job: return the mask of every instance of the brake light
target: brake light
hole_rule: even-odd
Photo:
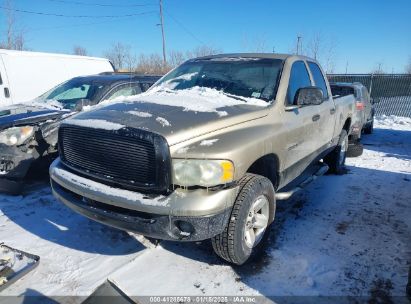
[[[356,105],[356,109],[359,110],[364,110],[364,103],[361,102],[357,102]]]

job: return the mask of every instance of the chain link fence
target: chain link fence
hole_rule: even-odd
[[[329,74],[327,76],[330,82],[359,82],[366,86],[375,103],[374,106],[376,115],[393,115],[411,117],[411,74]]]

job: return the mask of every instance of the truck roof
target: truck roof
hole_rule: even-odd
[[[129,73],[109,73],[105,72],[100,74],[94,75],[79,76],[72,79],[83,79],[85,78],[89,80],[94,80],[104,82],[128,81],[147,81],[154,82],[158,80],[161,76],[149,75],[141,75]]]
[[[302,59],[307,59],[312,60],[314,59],[305,56],[299,55],[288,54],[268,53],[229,53],[225,54],[220,54],[205,56],[197,58],[195,59],[203,59],[222,58],[226,57],[235,58],[264,58],[277,59],[284,60],[288,58],[295,57]]]
[[[0,54],[2,54],[14,56],[22,56],[43,57],[54,57],[67,58],[82,59],[97,60],[108,61],[108,59],[100,57],[96,57],[84,56],[65,54],[51,53],[42,52],[24,51],[12,50],[0,49]]]

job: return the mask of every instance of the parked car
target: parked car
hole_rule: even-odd
[[[370,134],[373,132],[374,118],[375,111],[373,105],[373,101],[370,96],[366,87],[362,84],[358,82],[352,83],[331,83],[330,85],[333,96],[344,96],[350,94],[354,94],[356,101],[356,106],[355,117],[358,122],[358,127],[360,132],[358,134],[358,138],[362,137],[361,136],[361,132],[364,132],[366,134]]]
[[[366,87],[360,83],[357,82],[353,83],[330,83],[331,90],[334,97],[339,96],[353,95],[356,101],[355,106],[355,110],[353,118],[353,129],[349,139],[349,146],[347,152],[347,157],[355,157],[360,156],[363,152],[363,147],[360,142],[362,133],[369,134],[373,133],[374,117],[374,112],[373,103]]]
[[[113,67],[108,59],[92,57],[69,55],[46,53],[8,50],[0,49],[0,107],[4,106],[33,100],[41,94],[61,83],[74,77],[101,73],[102,72],[114,72]]]
[[[154,76],[139,76],[128,74],[105,73],[98,75],[76,77],[57,86],[30,103],[9,106],[0,108],[0,191],[15,194],[21,191],[24,179],[30,168],[40,169],[42,164],[50,164],[50,160],[55,158],[57,154],[57,129],[62,120],[85,108],[89,108],[105,100],[113,99],[119,96],[136,95],[148,89],[160,77]]]
[[[327,171],[343,174],[348,138],[352,128],[355,100],[352,95],[333,99],[329,85],[319,64],[314,60],[303,56],[270,54],[224,54],[189,60],[166,75],[144,94],[88,112],[83,112],[63,122],[59,130],[60,157],[54,161],[50,168],[52,190],[56,198],[77,212],[102,223],[155,238],[182,241],[199,241],[211,238],[214,250],[220,257],[234,264],[242,264],[262,249],[275,214],[276,199],[286,199],[311,180]]]

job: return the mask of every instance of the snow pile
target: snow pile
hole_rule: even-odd
[[[109,130],[118,130],[124,127],[124,125],[107,121],[106,120],[92,119],[83,119],[85,120],[72,118],[66,121],[67,124],[91,128]]]
[[[168,126],[167,127],[171,126],[170,122],[166,119],[162,117],[157,117],[156,120],[158,122],[164,127]]]
[[[393,127],[397,125],[409,127],[411,127],[411,118],[407,117],[403,117],[391,115],[390,116],[384,115],[380,115],[382,116],[376,116],[375,119],[377,126],[384,126]]]

